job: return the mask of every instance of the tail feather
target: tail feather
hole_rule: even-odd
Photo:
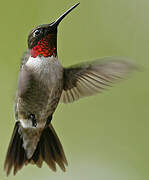
[[[35,151],[33,155],[30,159],[27,159],[26,153],[23,147],[23,140],[19,132],[20,131],[19,127],[19,123],[18,121],[15,125],[13,133],[8,149],[4,165],[4,169],[6,172],[7,176],[9,175],[12,169],[13,169],[13,174],[15,175],[24,165],[28,165],[28,163],[37,165],[37,167],[41,168],[42,166],[43,161],[45,161],[48,166],[54,171],[56,171],[56,165],[57,163],[64,172],[65,170],[65,165],[67,165],[67,162],[63,148],[57,135],[54,129],[51,124],[43,130]]]
[[[8,149],[4,165],[4,170],[6,171],[7,177],[10,173],[12,168],[14,167],[14,169],[13,174],[15,175],[19,169],[21,169],[23,165],[24,165],[27,160],[25,153],[25,149],[24,151],[22,144],[23,146],[23,141],[21,137],[20,139],[20,134],[18,133],[19,129],[19,122],[16,122],[13,132]]]
[[[57,136],[55,132],[54,132],[54,128],[53,130],[52,128],[53,131],[50,132],[51,131],[47,131],[47,136],[48,134],[51,138],[53,142],[53,143],[50,144],[47,142],[47,147],[48,145],[50,150],[51,148],[54,159],[61,168],[64,172],[65,171],[65,167],[64,164],[68,165],[67,164],[67,161],[65,156],[64,151],[60,150],[63,149]],[[59,144],[54,143],[56,141],[57,138]],[[51,132],[53,132],[55,133],[51,134],[53,133]],[[59,146],[60,144],[60,148]]]

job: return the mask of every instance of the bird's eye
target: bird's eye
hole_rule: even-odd
[[[34,34],[34,37],[38,36],[41,32],[40,30],[35,30],[33,36]]]

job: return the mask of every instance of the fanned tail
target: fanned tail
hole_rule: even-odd
[[[34,153],[30,161],[31,162],[39,167],[43,166],[42,165],[42,162],[45,161],[50,168],[54,171],[56,171],[56,163],[58,164],[63,171],[65,171],[65,165],[67,165],[68,164],[66,159],[64,151],[60,141],[54,129],[51,124],[49,126],[44,129],[40,138],[40,140]]]
[[[54,171],[56,171],[56,165],[57,163],[64,172],[66,170],[64,165],[67,165],[67,162],[63,148],[59,139],[54,129],[51,124],[43,130],[39,141],[35,151],[33,155],[30,159],[27,159],[26,153],[23,147],[23,142],[22,135],[20,135],[19,122],[16,122],[13,133],[11,138],[6,157],[4,165],[4,169],[6,172],[7,176],[9,175],[12,169],[13,169],[13,174],[16,175],[16,174],[24,165],[28,165],[29,163],[34,164],[41,168],[42,166],[43,161],[45,161],[49,167],[50,168]]]

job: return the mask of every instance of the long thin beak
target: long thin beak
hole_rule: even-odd
[[[55,21],[51,24],[50,23],[50,27],[57,27],[64,17],[68,14],[81,3],[79,2],[73,6],[69,9],[63,14]]]

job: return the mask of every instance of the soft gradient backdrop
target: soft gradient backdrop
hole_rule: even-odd
[[[116,85],[108,91],[93,97],[86,98],[72,104],[65,105],[60,104],[57,109],[52,122],[60,138],[65,150],[69,164],[66,173],[61,172],[59,167],[57,173],[52,172],[45,164],[39,169],[31,165],[24,168],[14,178],[11,174],[7,179],[10,180],[50,180],[115,180],[149,180],[149,174],[149,85],[148,81],[149,73],[149,0],[80,0],[81,4],[60,24],[58,36],[58,54],[61,61],[64,66],[105,56],[127,56],[134,60],[138,65],[142,66],[144,70],[133,74],[131,78]],[[15,95],[20,59],[22,52],[26,49],[28,32],[34,27],[40,24],[49,23],[57,18],[67,9],[77,2],[76,0],[17,0],[7,1],[1,0],[0,11],[0,91],[0,176],[0,180],[6,179],[5,174],[3,171],[3,163],[8,145],[14,125],[13,108],[13,102]]]

